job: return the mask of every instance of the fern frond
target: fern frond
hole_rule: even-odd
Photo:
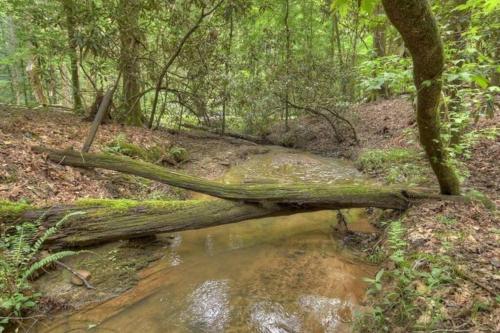
[[[80,253],[76,251],[62,251],[50,255],[36,262],[29,267],[23,274],[21,278],[21,282],[23,282],[29,278],[34,272],[54,262],[62,259],[63,258],[74,255]]]
[[[85,214],[85,212],[78,211],[66,215],[53,226],[47,229],[44,233],[35,243],[31,249],[31,253],[29,257],[30,260],[35,254],[39,252],[44,242],[50,237],[55,234],[64,223],[72,217]]]

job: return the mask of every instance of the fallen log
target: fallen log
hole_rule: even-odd
[[[75,211],[84,211],[84,215],[74,216],[61,227],[46,243],[51,247],[84,247],[119,240],[144,237],[162,233],[204,228],[273,215],[287,215],[299,212],[332,209],[360,207],[370,207],[404,209],[412,202],[423,199],[463,200],[462,197],[446,196],[371,185],[274,184],[224,184],[172,171],[153,164],[107,154],[89,154],[70,150],[61,151],[38,147],[34,151],[46,153],[49,160],[65,165],[108,169],[140,176],[175,186],[223,198],[211,200],[164,201],[100,200],[85,199],[69,206],[53,207],[49,209],[33,209],[26,205],[0,206],[0,225],[9,226],[9,222],[39,221],[41,232],[51,227],[64,216]]]
[[[225,200],[151,201],[145,201],[97,199],[85,199],[68,206],[63,206],[37,209],[27,208],[24,212],[20,212],[16,219],[11,219],[10,225],[24,221],[41,223],[39,228],[42,232],[51,227],[66,215],[75,212],[84,212],[85,214],[73,216],[60,227],[58,231],[45,242],[50,248],[73,247],[85,247],[113,241],[145,237],[157,234],[204,228],[247,220],[286,212],[284,208],[274,205],[248,204]],[[292,210],[285,213],[290,214]]]
[[[106,169],[139,176],[181,188],[210,195],[215,197],[249,203],[274,203],[290,208],[313,209],[361,208],[366,207],[372,207],[394,209],[406,209],[413,198],[439,198],[439,196],[425,193],[409,191],[405,189],[361,184],[318,184],[304,183],[282,184],[225,184],[189,175],[149,163],[109,154],[95,154],[83,153],[71,150],[60,151],[36,146],[33,151],[47,154],[47,158],[55,163],[77,167]]]
[[[197,126],[189,124],[183,123],[182,126],[183,127],[196,130],[203,131],[222,136],[230,137],[252,142],[258,144],[272,144],[270,141],[263,137],[233,132],[225,130],[223,134],[218,130],[203,126]]]

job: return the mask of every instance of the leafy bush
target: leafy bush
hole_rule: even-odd
[[[41,257],[41,252],[42,246],[47,239],[56,233],[63,224],[72,217],[83,214],[82,212],[75,212],[65,216],[52,227],[46,230],[42,235],[37,237],[37,232],[39,228],[40,219],[34,223],[25,223],[15,226],[13,231],[6,230],[2,236],[0,242],[0,333],[14,320],[20,320],[25,313],[35,308],[40,294],[34,293],[29,283],[29,278],[33,276],[38,270],[63,258],[78,253],[74,251],[63,251],[46,255],[47,256]]]
[[[411,58],[405,58],[395,55],[389,55],[391,56],[380,57],[365,61],[359,66],[359,68],[361,79],[359,83],[359,88],[362,92],[361,96],[369,96],[379,92],[385,87],[390,95],[397,95],[407,93],[412,93],[414,89],[412,78],[411,63]]]

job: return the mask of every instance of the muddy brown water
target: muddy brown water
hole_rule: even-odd
[[[200,230],[187,231],[174,235],[171,246],[165,250],[164,258],[142,272],[138,285],[122,295],[103,303],[82,309],[75,313],[62,315],[39,325],[37,332],[143,332],[251,332],[274,333],[299,332],[348,332],[354,314],[368,287],[362,278],[374,275],[378,268],[364,263],[332,236],[332,227],[336,222],[336,211],[319,211],[285,216],[265,218]],[[361,176],[349,162],[273,147],[269,153],[251,156],[249,160],[231,168],[222,180],[229,183],[248,182],[347,182],[362,181]],[[374,232],[361,209],[345,211],[351,229],[366,232]]]

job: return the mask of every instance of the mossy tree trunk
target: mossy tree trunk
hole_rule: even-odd
[[[85,214],[73,216],[60,226],[57,232],[46,241],[47,246],[52,248],[69,247],[85,247],[114,241],[145,237],[157,234],[205,228],[247,220],[276,214],[285,210],[277,205],[246,204],[225,200],[219,200],[160,201],[104,200],[94,199],[89,199],[67,206],[38,209],[28,209],[16,215],[16,221],[38,221],[41,225],[40,230],[45,230],[51,227],[69,213],[81,212]],[[11,223],[13,215],[9,214]],[[0,223],[3,218],[0,214]]]
[[[442,72],[444,68],[444,57],[443,46],[436,22],[427,0],[383,0],[384,8],[390,20],[402,36],[404,41],[412,56],[413,62],[414,80],[417,91],[417,119],[421,144],[424,148],[433,170],[438,180],[442,194],[459,194],[460,190],[459,181],[455,171],[450,162],[446,152],[444,143],[440,135],[441,126],[438,108],[441,96],[442,82]]]
[[[86,215],[74,217],[60,228],[57,233],[49,239],[49,246],[62,247],[83,247],[123,239],[128,239],[149,236],[154,234],[204,228],[273,215],[287,215],[299,212],[341,208],[370,207],[404,209],[413,202],[422,199],[454,199],[454,197],[368,185],[274,184],[253,185],[245,184],[224,184],[172,171],[156,165],[126,158],[103,154],[90,154],[73,151],[58,151],[35,147],[35,151],[46,153],[48,158],[56,163],[73,166],[102,168],[140,176],[182,188],[212,195],[224,199],[176,201],[147,201],[88,199],[66,206],[41,209],[34,209],[26,205],[15,205],[0,202],[0,227],[5,227],[8,223],[41,220],[42,232],[53,225],[69,212],[84,211]]]
[[[80,90],[78,63],[77,45],[75,33],[76,20],[75,9],[75,4],[74,0],[62,0],[62,2],[66,16],[66,27],[68,39],[68,54],[70,59],[71,79],[72,94],[73,102],[73,106],[75,113],[79,114],[83,114],[83,109]]]
[[[304,183],[280,184],[226,184],[189,175],[149,163],[109,154],[95,154],[83,153],[71,150],[61,151],[38,147],[34,151],[47,154],[48,159],[59,164],[78,167],[107,169],[138,176],[186,189],[220,198],[251,203],[269,203],[278,204],[288,207],[299,207],[303,209],[327,209],[369,207],[404,209],[408,206],[410,198],[421,195],[400,188],[384,187],[373,185],[351,184],[326,184]]]
[[[126,121],[129,125],[140,126],[143,124],[143,115],[141,110],[141,106],[137,99],[140,94],[140,77],[139,48],[141,39],[139,25],[140,1],[134,0],[120,0],[118,6],[118,17],[117,19],[119,31],[121,47],[120,52],[120,68],[123,75],[123,104],[126,117]]]

